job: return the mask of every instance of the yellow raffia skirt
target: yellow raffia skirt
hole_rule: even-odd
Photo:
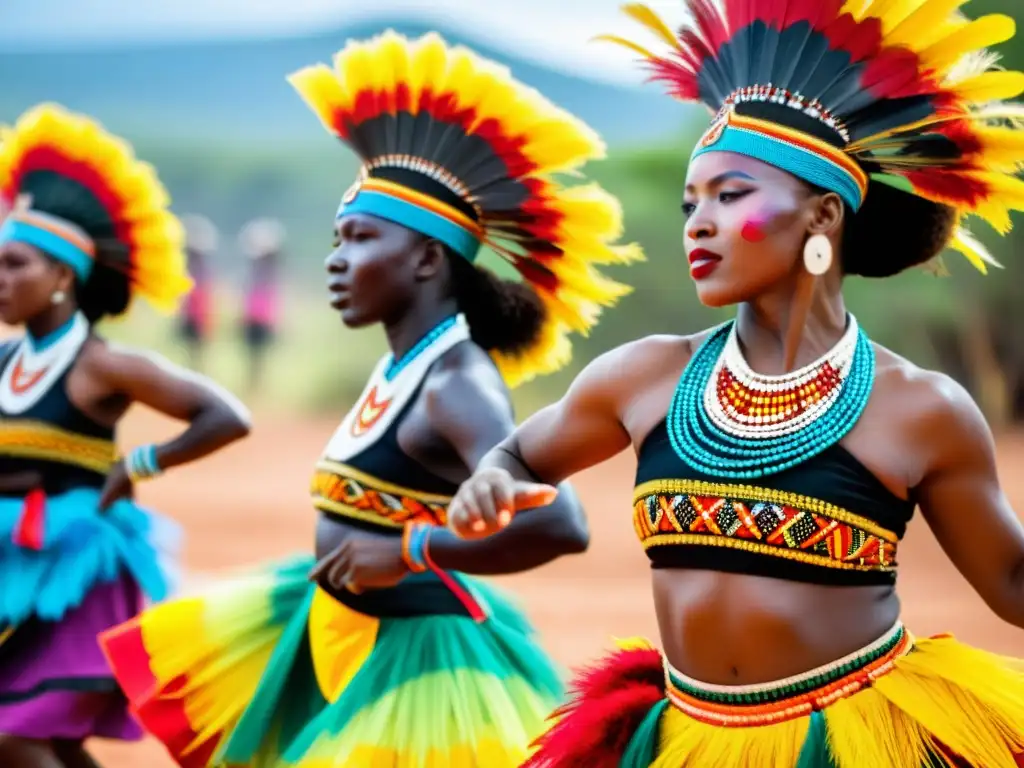
[[[945,635],[917,641],[899,623],[872,645],[828,665],[785,680],[750,686],[715,686],[695,681],[674,669],[645,641],[629,641],[601,664],[582,673],[574,683],[572,700],[556,713],[556,722],[539,741],[540,747],[523,768],[566,768],[587,765],[603,768],[856,768],[1018,768],[1024,765],[1024,662],[975,649]]]

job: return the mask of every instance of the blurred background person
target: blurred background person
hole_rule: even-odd
[[[218,245],[219,233],[212,221],[206,217],[198,214],[189,214],[181,217],[186,233],[186,249],[188,271],[193,281],[193,287],[185,299],[179,319],[178,334],[187,351],[189,367],[196,371],[203,371],[204,353],[214,329],[214,296],[213,261]]]
[[[278,327],[281,309],[281,287],[282,251],[286,234],[283,225],[276,219],[263,217],[255,219],[247,223],[239,233],[239,245],[248,262],[248,275],[246,280],[242,311],[242,326],[246,357],[246,390],[250,396],[257,394],[260,387],[267,348],[274,342]]]

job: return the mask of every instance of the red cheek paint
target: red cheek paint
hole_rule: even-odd
[[[744,224],[741,230],[741,235],[744,240],[753,243],[757,243],[762,241],[767,237],[766,226],[770,217],[767,213],[759,213],[749,220]]]

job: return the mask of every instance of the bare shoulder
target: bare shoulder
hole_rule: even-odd
[[[961,461],[965,455],[990,450],[993,441],[991,431],[981,410],[966,389],[957,381],[945,373],[923,368],[887,349],[876,345],[876,391],[884,397],[886,414],[894,416],[916,446],[928,453],[928,469],[933,470],[947,462]]]
[[[657,380],[670,373],[675,379],[710,332],[710,330],[686,336],[662,334],[652,335],[628,342],[603,353],[590,362],[582,372],[580,378],[603,378],[611,380],[627,379],[635,385],[638,380]]]
[[[80,366],[87,373],[105,378],[129,376],[143,368],[155,367],[170,371],[175,368],[171,363],[158,354],[114,342],[97,335],[92,335],[83,347],[80,359]]]
[[[510,413],[509,396],[508,390],[489,354],[475,343],[467,342],[456,345],[440,357],[430,369],[423,389],[422,400],[429,416],[446,418],[461,409],[482,407]]]

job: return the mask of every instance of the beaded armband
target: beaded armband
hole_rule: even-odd
[[[125,459],[125,469],[130,479],[134,483],[160,475],[162,471],[159,465],[156,453],[156,445],[148,444],[134,448]]]
[[[432,527],[427,524],[414,522],[406,525],[403,531],[402,544],[402,559],[413,573],[423,573],[431,566],[427,552],[427,548]]]
[[[898,536],[870,520],[823,501],[795,494],[746,485],[674,480],[646,482],[636,489],[634,499],[634,528],[646,551],[661,547],[717,547],[794,561],[813,566],[854,571],[888,573],[895,571]]]

